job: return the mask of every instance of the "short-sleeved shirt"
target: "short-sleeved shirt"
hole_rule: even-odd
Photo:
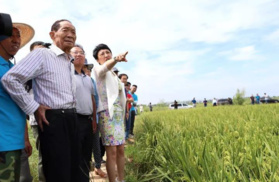
[[[8,93],[7,93],[3,87],[1,81],[0,83],[0,152],[3,151],[8,151],[22,149],[24,148],[24,135],[26,120],[26,116],[25,114],[20,108],[12,99]],[[14,65],[9,61],[5,61],[0,55],[0,79],[2,79],[3,75]]]
[[[75,71],[76,90],[76,106],[77,112],[78,114],[87,115],[91,115],[93,112],[92,95],[95,95],[94,87],[91,78],[83,73],[79,74],[76,72]]]
[[[138,98],[136,94],[134,93],[132,94],[129,90],[129,92],[132,96],[134,101],[132,102],[136,104],[137,104],[138,100]],[[132,105],[131,110],[131,111],[135,111],[135,109],[134,105]]]

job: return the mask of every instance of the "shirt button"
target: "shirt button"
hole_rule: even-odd
[[[64,113],[64,110],[62,110],[62,113]]]

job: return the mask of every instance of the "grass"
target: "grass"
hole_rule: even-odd
[[[256,105],[209,107],[206,108],[198,107],[194,109],[182,110],[164,110],[144,113],[137,117],[136,126],[136,143],[126,149],[126,156],[133,158],[133,162],[127,163],[126,168],[127,179],[131,181],[279,181],[279,160],[278,156],[279,150],[279,116],[278,112],[279,108],[279,104],[271,104],[269,105]]]
[[[38,166],[37,168],[38,164],[38,150],[36,148],[36,141],[33,135],[31,127],[30,126],[28,127],[29,139],[32,146],[32,154],[29,158],[29,163],[31,175],[33,177],[33,181],[35,182],[39,181],[38,174],[38,170],[37,172]]]

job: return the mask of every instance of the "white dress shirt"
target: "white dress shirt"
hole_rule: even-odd
[[[66,109],[75,107],[75,94],[76,88],[74,78],[74,65],[70,61],[72,57],[64,52],[59,48],[53,45],[49,48],[51,49],[43,48],[36,49],[30,53],[16,65],[5,74],[2,79],[2,83],[5,88],[12,98],[19,106],[25,113],[30,115],[36,111],[40,104],[47,106],[53,109]],[[34,100],[32,97],[25,89],[23,84],[29,80],[33,78],[33,86]]]

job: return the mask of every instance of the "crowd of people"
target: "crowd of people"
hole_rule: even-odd
[[[51,27],[50,36],[52,44],[39,41],[33,42],[30,47],[30,53],[16,65],[11,62],[18,51],[32,39],[35,33],[34,29],[29,25],[22,23],[13,23],[9,14],[0,13],[0,101],[1,105],[0,110],[0,181],[13,181],[27,182],[32,181],[29,165],[28,158],[32,153],[32,147],[29,140],[28,129],[26,122],[28,119],[36,142],[36,147],[39,153],[38,164],[38,174],[40,182],[78,182],[89,181],[92,157],[92,151],[94,157],[95,173],[104,178],[108,176],[110,182],[124,181],[124,169],[125,163],[124,146],[129,138],[134,136],[134,125],[138,98],[136,94],[137,86],[128,82],[128,75],[123,73],[118,76],[119,71],[115,66],[121,62],[127,62],[126,56],[128,52],[123,53],[113,57],[111,49],[105,44],[98,44],[93,51],[93,56],[98,64],[94,65],[88,63],[85,57],[85,52],[82,46],[75,43],[77,35],[74,25],[67,19],[57,20]],[[100,168],[102,162],[106,163],[107,174]],[[106,162],[102,159],[106,152]],[[91,77],[91,72],[94,76],[95,80]],[[117,165],[117,174],[114,172]]]
[[[261,98],[258,93],[254,98],[253,93],[250,98],[250,102],[253,106],[256,102],[256,104],[260,104],[261,101],[260,100]],[[268,104],[268,102],[270,98],[265,92],[263,98],[264,99],[264,103],[267,104]],[[233,103],[233,102],[232,98],[228,97],[229,98],[225,99],[222,100],[226,100],[226,101],[228,105],[232,105]],[[217,106],[218,104],[218,100],[215,98],[213,98],[212,101],[212,106]],[[192,106],[195,107],[196,107],[197,102],[195,98],[195,97],[190,101],[192,102]],[[205,97],[204,100],[202,102],[205,108],[206,106],[207,108],[208,102],[208,101]],[[175,99],[173,103],[174,105],[174,109],[178,109],[178,103]]]
[[[251,103],[253,106],[256,102],[256,104],[260,104],[260,99],[261,99],[259,95],[260,94],[256,94],[255,98],[253,95],[253,93],[250,98]],[[268,102],[270,98],[265,92],[263,97],[264,99],[264,103],[267,104],[268,104]]]

